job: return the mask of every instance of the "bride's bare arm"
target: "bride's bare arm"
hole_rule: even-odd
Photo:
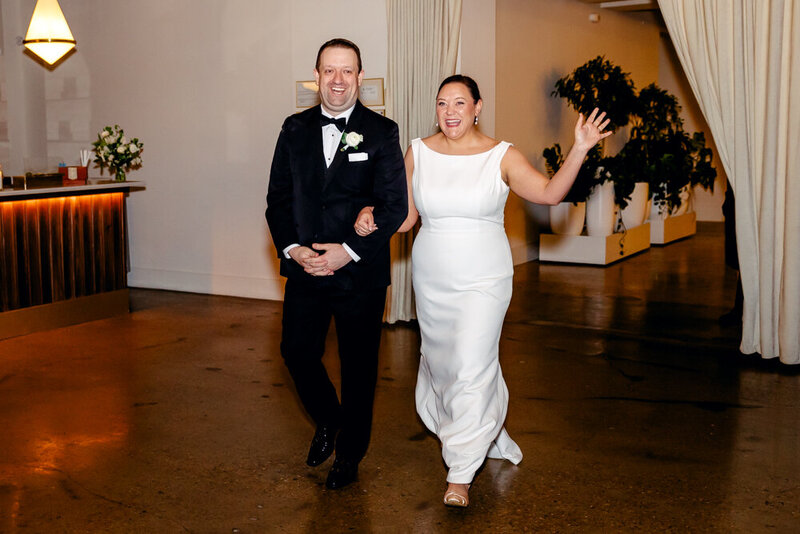
[[[407,217],[398,230],[398,232],[406,232],[414,227],[419,217],[419,214],[415,206],[413,197],[412,184],[414,169],[414,160],[412,147],[408,147],[405,157],[405,165],[407,182],[408,196],[408,213]]]
[[[584,117],[580,114],[575,127],[575,141],[559,171],[550,180],[534,168],[520,151],[513,147],[509,148],[501,164],[503,175],[512,191],[521,197],[532,202],[549,205],[555,205],[562,201],[569,191],[588,152],[600,140],[608,136],[613,132],[602,132],[610,120],[605,119],[605,113],[600,113],[596,108],[585,122]]]

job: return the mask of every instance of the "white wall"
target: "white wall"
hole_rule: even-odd
[[[23,0],[4,0],[0,5],[0,17],[3,27],[1,43],[3,54],[0,58],[0,161],[4,166],[4,173],[9,174],[20,173],[24,167],[42,168],[47,166],[46,125],[44,99],[44,85],[45,73],[41,66],[22,54],[23,48],[16,44],[17,36],[24,35],[33,9],[33,5],[27,6]],[[16,148],[12,152],[12,145]]]
[[[496,91],[496,78],[495,74],[496,58],[496,29],[495,25],[496,9],[496,0],[463,0],[462,9],[460,73],[470,76],[475,79],[479,86],[483,103],[479,127],[482,132],[491,137],[495,137],[496,103],[495,99]]]
[[[147,191],[132,194],[129,204],[132,267],[129,285],[279,299],[282,291],[274,253],[268,241],[264,217],[267,168],[283,117],[294,110],[290,61],[291,30],[289,4],[276,0],[263,2],[174,0],[170,2],[151,1],[144,10],[139,2],[113,3],[101,2],[90,13],[85,50],[92,80],[92,131],[115,122],[144,141],[143,167],[129,177],[147,183]]]
[[[292,73],[295,80],[313,80],[313,69],[316,56],[320,45],[331,38],[342,37],[351,40],[359,46],[366,78],[385,78],[387,70],[388,47],[387,38],[387,20],[385,0],[339,0],[333,1],[307,0],[291,0],[291,57]]]

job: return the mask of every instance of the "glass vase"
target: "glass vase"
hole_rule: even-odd
[[[115,181],[119,181],[122,182],[126,181],[126,175],[124,170],[120,168],[116,168],[115,171]]]

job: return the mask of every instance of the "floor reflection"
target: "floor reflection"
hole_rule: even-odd
[[[124,446],[130,430],[130,403],[127,397],[124,376],[104,376],[102,381],[109,381],[110,385],[88,383],[78,374],[63,374],[59,370],[57,378],[47,365],[36,369],[27,369],[19,374],[13,374],[3,385],[4,406],[0,407],[3,435],[0,445],[0,519],[0,532],[13,531],[25,527],[28,517],[21,512],[30,507],[36,508],[43,488],[58,488],[71,499],[79,498],[69,490],[70,483],[81,480],[85,474],[104,469],[111,457],[115,457]]]
[[[722,271],[722,233],[706,233],[602,267],[530,263],[516,267],[514,293],[502,335],[500,360],[510,396],[506,428],[525,454],[520,466],[488,460],[474,482],[466,511],[442,506],[446,472],[438,441],[425,430],[414,409],[414,390],[419,354],[419,331],[410,323],[384,329],[371,445],[355,484],[338,493],[323,488],[330,461],[314,469],[303,463],[314,428],[301,409],[279,353],[280,303],[133,289],[133,314],[0,342],[0,532],[599,532],[794,532],[798,521],[796,481],[800,422],[800,374],[742,358],[738,353],[738,332],[715,321],[732,303],[736,282]],[[325,359],[336,372],[335,356]]]

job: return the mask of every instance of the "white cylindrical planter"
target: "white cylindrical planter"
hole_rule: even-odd
[[[649,214],[647,209],[649,193],[649,184],[645,182],[637,182],[635,186],[628,203],[625,208],[621,210],[621,220],[625,229],[631,229],[644,223]]]
[[[573,203],[569,202],[562,202],[554,206],[549,206],[550,222],[551,229],[553,233],[561,235],[580,235],[584,226],[586,211],[586,202]]]
[[[591,193],[586,202],[586,226],[588,235],[604,237],[612,234],[615,221],[615,210],[614,187],[612,182],[606,182],[592,188]]]

